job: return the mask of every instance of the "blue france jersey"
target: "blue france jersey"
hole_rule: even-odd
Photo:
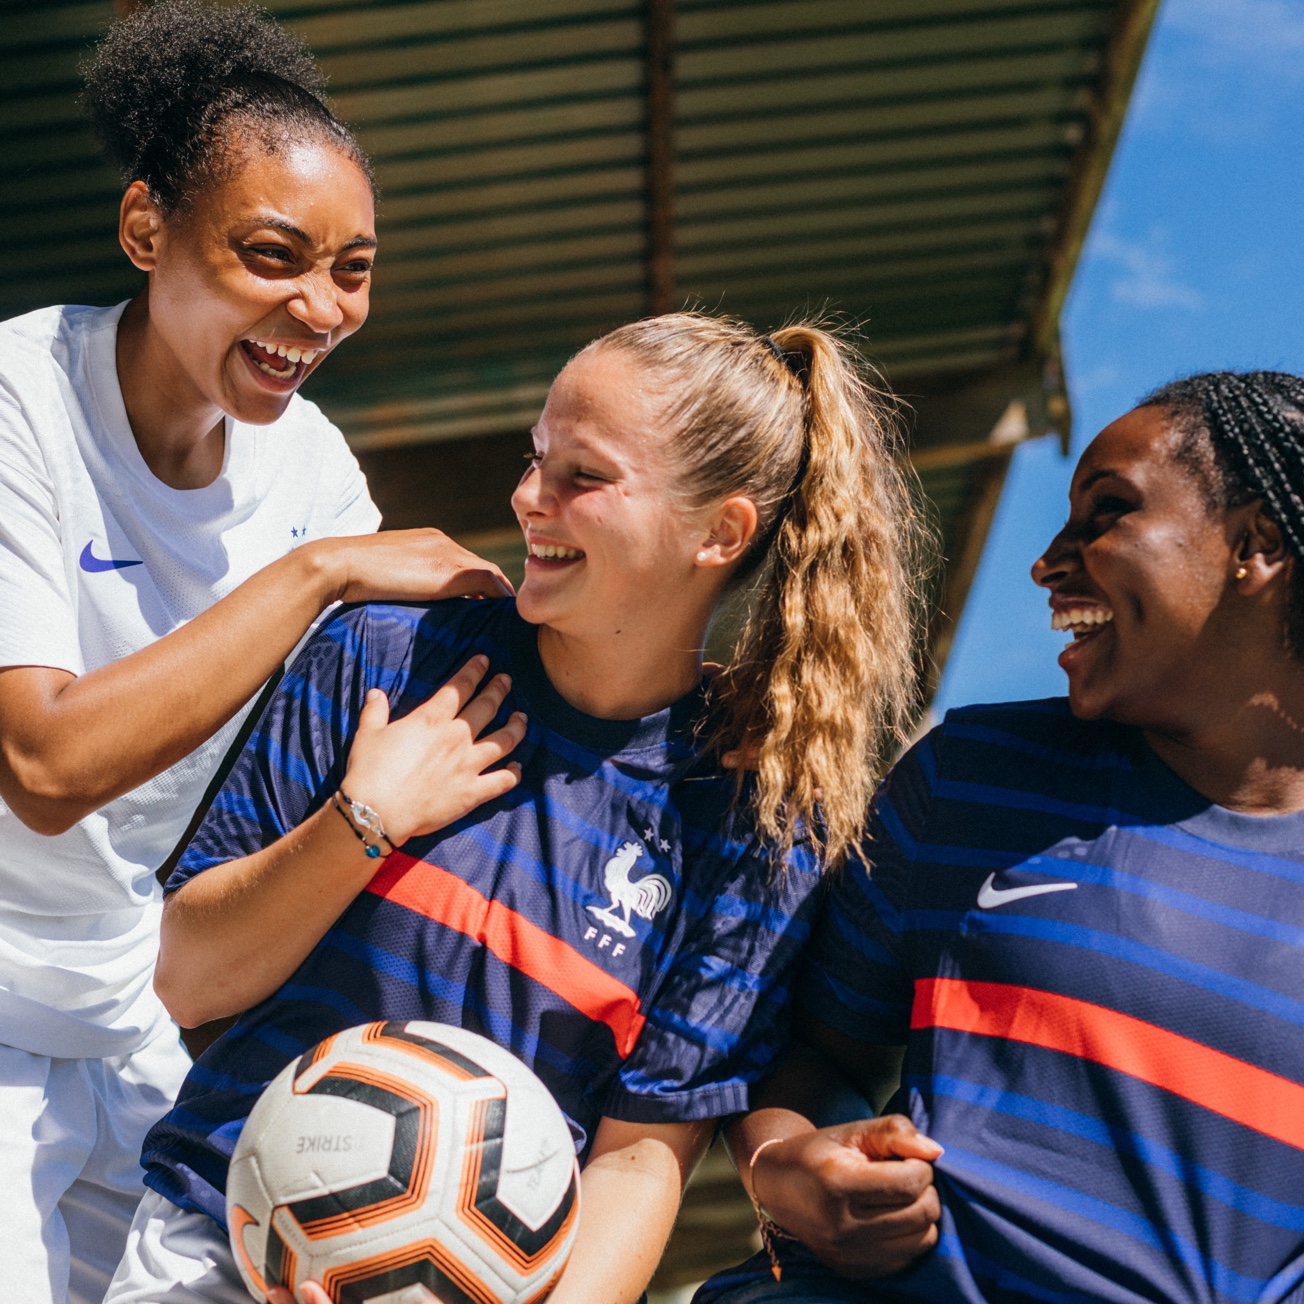
[[[145,1139],[146,1182],[175,1202],[224,1222],[224,1174],[240,1128],[263,1086],[294,1057],[344,1027],[375,1020],[427,1019],[467,1027],[511,1049],[542,1078],[568,1116],[582,1158],[601,1116],[663,1124],[721,1116],[747,1108],[749,1088],[769,1067],[785,1037],[790,978],[809,929],[818,869],[800,845],[780,867],[730,811],[734,781],[695,754],[692,733],[702,705],[699,692],[641,721],[605,721],[582,715],[551,688],[537,655],[536,629],[517,617],[514,603],[459,600],[431,605],[345,608],[311,641],[285,678],[168,885],[171,892],[205,869],[267,847],[327,801],[340,783],[354,726],[369,688],[385,690],[395,717],[411,711],[477,652],[514,679],[502,716],[517,708],[529,716],[528,736],[514,754],[524,771],[520,786],[434,835],[414,839],[380,864],[376,875],[281,990],[241,1017],[195,1064],[174,1107]]]
[[[1304,814],[1256,819],[1212,805],[1181,782],[1129,727],[1079,721],[1057,700],[955,711],[896,767],[878,801],[871,845],[872,871],[842,876],[818,928],[799,1000],[824,1023],[860,1041],[908,1046],[899,1108],[947,1150],[934,1171],[943,1209],[939,1247],[916,1267],[864,1290],[867,1301],[1301,1301],[1304,1290]]]

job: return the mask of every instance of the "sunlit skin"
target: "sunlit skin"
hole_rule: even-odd
[[[1107,718],[1139,727],[1164,761],[1207,798],[1261,814],[1304,806],[1304,668],[1285,648],[1283,631],[1292,562],[1277,528],[1255,501],[1223,512],[1213,509],[1197,476],[1173,458],[1181,439],[1163,408],[1148,407],[1131,411],[1102,431],[1083,454],[1071,482],[1069,520],[1032,569],[1033,580],[1049,590],[1052,613],[1087,615],[1058,660],[1068,675],[1070,707],[1080,718]]]
[[[129,258],[150,277],[146,288],[125,310],[117,337],[117,364],[125,406],[142,455],[156,476],[176,488],[202,488],[220,473],[224,452],[223,413],[250,424],[268,424],[280,417],[305,377],[366,320],[375,240],[371,185],[355,163],[332,144],[308,139],[269,152],[252,142],[240,146],[240,165],[218,185],[208,187],[195,205],[164,217],[140,181],[126,189],[120,212],[120,241]],[[268,375],[256,365],[255,356],[283,371],[292,366],[288,359],[259,353],[253,341],[319,351],[307,366],[301,360],[284,380]]]
[[[709,618],[725,584],[756,531],[756,509],[742,495],[708,507],[690,507],[679,492],[666,444],[667,397],[638,364],[615,348],[584,353],[569,364],[554,383],[533,435],[535,453],[511,501],[531,552],[517,599],[520,615],[540,628],[539,651],[553,684],[577,707],[604,718],[634,718],[662,707],[690,690],[700,677],[702,648]],[[549,559],[535,555],[538,549],[561,547],[579,556]]]

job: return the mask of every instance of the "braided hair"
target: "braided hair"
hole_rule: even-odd
[[[165,216],[187,207],[201,190],[228,175],[251,136],[269,153],[306,139],[324,140],[354,162],[375,187],[370,163],[352,133],[333,115],[324,97],[325,78],[307,47],[256,6],[219,7],[196,0],[161,0],[112,25],[83,70],[87,86],[80,102],[109,158],[117,166],[125,184],[142,179]]]
[[[1138,407],[1164,407],[1183,436],[1175,457],[1201,482],[1211,509],[1222,511],[1261,498],[1265,512],[1281,530],[1295,563],[1292,571],[1285,630],[1286,645],[1293,656],[1304,661],[1304,379],[1289,373],[1259,371],[1205,373],[1165,385],[1144,398]]]

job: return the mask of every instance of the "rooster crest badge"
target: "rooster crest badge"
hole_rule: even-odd
[[[629,938],[636,936],[630,921],[631,914],[650,921],[670,903],[672,889],[669,880],[661,874],[652,873],[636,880],[631,880],[630,873],[644,853],[643,843],[625,841],[605,864],[603,871],[604,886],[612,901],[608,907],[587,906],[589,913],[615,932]]]

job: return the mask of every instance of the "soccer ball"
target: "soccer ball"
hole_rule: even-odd
[[[576,1234],[579,1208],[578,1170],[571,1135],[561,1111],[541,1081],[510,1052],[465,1029],[428,1022],[376,1022],[331,1036],[281,1072],[260,1096],[237,1143],[227,1178],[227,1218],[234,1255],[248,1290],[260,1302],[272,1286],[318,1281],[335,1304],[526,1304],[546,1298],[564,1267]]]

